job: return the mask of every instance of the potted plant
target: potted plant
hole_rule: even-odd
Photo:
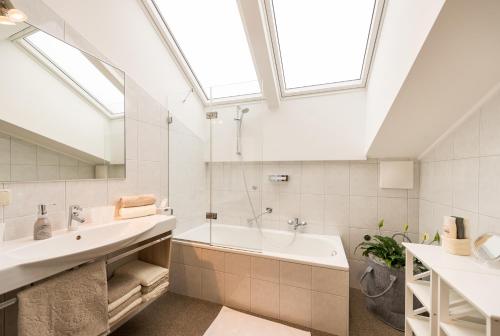
[[[367,267],[360,279],[360,288],[366,298],[367,308],[386,323],[399,330],[404,330],[405,265],[406,261],[405,252],[405,248],[397,238],[403,241],[411,242],[408,233],[409,225],[405,224],[402,231],[389,236],[382,235],[381,231],[384,225],[383,218],[378,224],[378,234],[373,236],[369,235],[364,235],[364,241],[357,246],[355,252],[358,248],[363,251],[361,255],[368,257],[367,262]],[[432,244],[441,242],[438,232],[430,242],[429,235],[424,233],[421,243],[425,243]],[[418,262],[415,266],[420,272],[425,271],[425,266]]]

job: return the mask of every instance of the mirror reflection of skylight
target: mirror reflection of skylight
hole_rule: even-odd
[[[276,26],[284,80],[286,89],[292,89],[357,80],[361,79],[365,56],[375,4],[375,0],[276,0],[272,0],[274,16]]]
[[[260,88],[238,8],[236,0],[153,0],[156,6],[204,93],[207,99],[214,99],[255,94],[260,93]]]
[[[24,38],[28,42],[53,64],[106,109],[112,115],[124,114],[124,98],[123,94],[82,52],[51,36],[41,31],[38,31]],[[111,69],[107,69],[109,73]]]

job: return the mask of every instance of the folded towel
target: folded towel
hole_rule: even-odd
[[[19,308],[18,313],[18,336],[37,336],[74,335],[78,336],[99,335],[105,333],[108,329],[106,277],[106,268],[104,262],[96,262],[74,270],[68,271],[22,291],[18,293]]]
[[[112,303],[117,300],[123,297],[141,284],[137,278],[127,274],[115,274],[108,282],[108,303]]]
[[[133,309],[140,305],[142,302],[142,298],[139,298],[134,301],[127,307],[117,314],[111,318],[110,317],[109,322],[110,326],[111,326],[121,319]]]
[[[155,215],[157,211],[157,209],[155,205],[146,205],[148,206],[144,206],[125,208],[120,208],[118,212],[120,218],[124,219],[128,219],[147,216],[151,215]]]
[[[125,309],[131,304],[138,299],[141,298],[141,293],[138,292],[131,297],[113,310],[109,311],[109,318],[111,318],[115,316]]]
[[[142,286],[141,290],[142,294],[146,294],[153,291],[154,290],[159,286],[168,281],[168,276],[164,276],[166,277],[163,277],[153,284],[149,286]]]
[[[138,286],[120,298],[116,300],[108,305],[108,311],[110,311],[116,308],[126,301],[131,297],[137,293],[140,293],[141,289],[141,287],[139,284]]]
[[[166,289],[168,288],[169,284],[169,282],[167,281],[158,286],[152,291],[142,296],[142,301],[145,302],[146,302],[153,299],[158,297],[163,294]]]
[[[162,278],[168,275],[168,269],[137,260],[135,260],[121,266],[115,270],[115,274],[127,274],[136,277],[140,281],[141,285],[146,287],[152,285]]]
[[[120,198],[120,204],[122,208],[137,207],[155,204],[156,203],[156,199],[155,195],[151,194],[143,194],[145,195],[128,196],[124,196]]]

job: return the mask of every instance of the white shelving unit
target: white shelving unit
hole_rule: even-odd
[[[441,247],[417,244],[405,243],[406,251],[406,277],[405,310],[406,319],[405,336],[500,336],[500,270],[492,268],[480,263],[472,257],[461,257],[447,254]],[[425,265],[428,271],[420,274],[414,274],[414,262],[416,258]],[[415,310],[414,297],[424,306]]]

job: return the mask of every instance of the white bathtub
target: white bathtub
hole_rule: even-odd
[[[218,224],[212,224],[212,229],[210,233],[210,224],[207,223],[185,232],[174,238],[195,243],[212,244],[219,247],[246,250],[245,253],[267,256],[282,260],[301,262],[313,265],[342,270],[349,270],[349,266],[342,242],[339,236],[329,236],[313,234],[306,234],[298,232],[251,228],[247,227]]]

